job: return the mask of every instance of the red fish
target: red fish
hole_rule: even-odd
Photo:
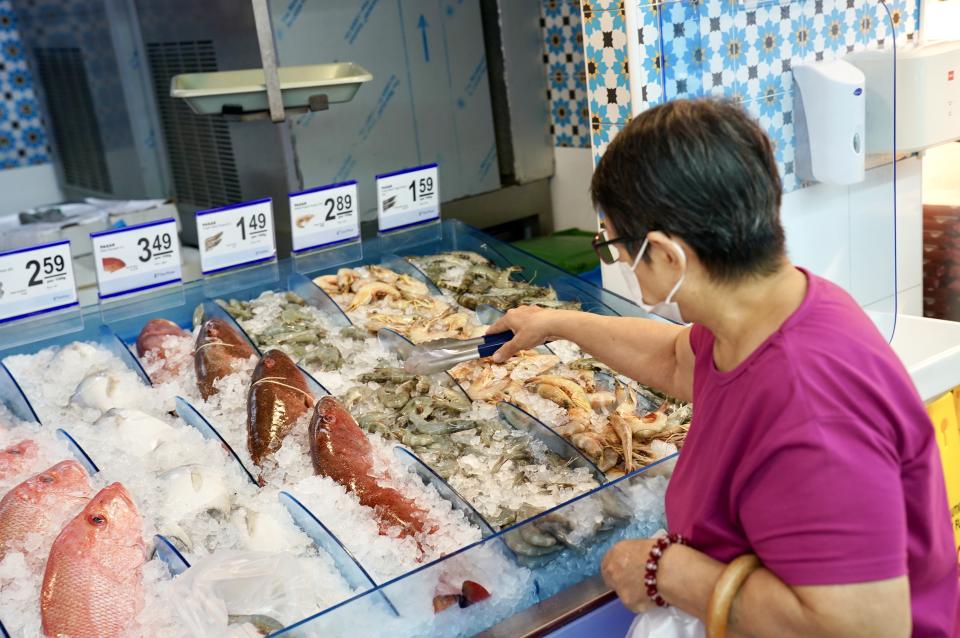
[[[246,359],[254,355],[254,350],[244,338],[225,319],[213,318],[203,323],[197,338],[194,359],[198,385],[203,398],[207,399],[217,393],[214,382],[232,373],[236,361]]]
[[[346,409],[337,399],[325,395],[317,404],[310,425],[310,438],[311,456],[315,472],[320,475],[329,477],[357,496],[361,504],[373,508],[379,521],[381,533],[394,526],[401,527],[401,537],[423,532],[427,524],[425,520],[426,513],[411,500],[392,488],[381,486],[374,476],[371,446],[366,436]],[[429,529],[428,533],[435,531],[434,527]]]
[[[8,550],[19,551],[29,534],[62,529],[64,524],[90,496],[90,487],[86,473],[78,462],[71,460],[61,462],[17,485],[0,500],[0,560]]]
[[[276,452],[296,421],[314,405],[315,399],[308,389],[304,375],[293,361],[281,350],[271,350],[264,354],[254,371],[248,395],[248,418],[247,422],[248,448],[253,462],[259,466],[267,455]]]
[[[126,267],[126,263],[121,259],[114,257],[103,257],[101,260],[103,269],[110,273],[118,271]]]
[[[0,480],[11,478],[16,476],[22,472],[29,462],[37,456],[38,448],[37,444],[33,440],[26,439],[0,450]]]
[[[146,554],[142,538],[143,523],[135,505],[121,483],[113,483],[96,494],[81,512],[67,524],[54,541],[46,566],[40,597],[41,619],[45,636],[68,636],[72,638],[114,638],[128,633],[143,604],[141,573]]]
[[[150,373],[153,381],[165,381],[178,375],[186,362],[182,357],[171,357],[169,337],[178,337],[185,339],[191,338],[191,333],[181,328],[174,322],[164,319],[152,319],[142,329],[137,339],[136,344],[137,353],[140,358],[152,359],[152,363],[157,363],[160,367]],[[166,342],[168,347],[163,347]]]

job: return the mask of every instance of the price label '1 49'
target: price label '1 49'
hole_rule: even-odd
[[[69,241],[55,243],[0,253],[0,323],[6,322],[77,305],[78,301]]]
[[[440,217],[440,202],[438,164],[432,164],[420,167],[377,176],[378,216],[380,232],[386,232],[404,227],[435,220]]]
[[[196,213],[197,233],[203,274],[208,275],[229,269],[250,265],[275,259],[276,253],[271,198],[263,199]]]
[[[134,226],[91,234],[100,298],[104,299],[141,291],[182,281],[180,249],[175,219],[170,218]]]
[[[289,198],[294,252],[303,252],[343,242],[359,239],[358,189],[356,180],[290,194]]]

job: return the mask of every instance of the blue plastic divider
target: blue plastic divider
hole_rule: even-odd
[[[369,591],[376,588],[377,584],[369,574],[336,536],[307,508],[295,497],[288,492],[280,491],[279,498],[295,522],[314,542],[316,546],[326,552],[334,562],[336,566],[351,588],[364,592]],[[381,593],[383,601],[394,614],[398,615],[396,608],[386,595]]]
[[[608,391],[615,391],[616,385],[618,381],[627,387],[631,387],[632,383],[626,383],[617,379],[611,374],[602,371],[594,373],[594,378],[598,388]],[[657,410],[660,406],[652,404],[648,398],[633,389],[637,400],[637,409],[636,413],[641,416],[650,412]]]
[[[292,273],[288,279],[288,289],[303,298],[309,304],[317,308],[326,314],[334,324],[343,327],[352,325],[352,321],[327,293],[313,282],[313,280],[299,273]]]
[[[191,567],[191,565],[176,547],[165,537],[159,534],[154,536],[155,553],[167,567],[173,577],[178,576]]]
[[[573,467],[583,467],[589,470],[601,485],[607,482],[605,474],[577,448],[547,425],[512,403],[502,401],[497,404],[497,410],[503,420],[513,428],[526,432],[542,443],[552,452],[564,459],[570,461]]]
[[[195,409],[191,404],[181,397],[176,397],[175,401],[177,414],[188,424],[200,431],[204,438],[221,443],[230,456],[234,458],[239,466],[253,484],[259,485],[255,475],[247,468],[234,450],[230,445],[200,412]]]
[[[433,282],[430,278],[408,261],[395,254],[388,254],[383,256],[380,261],[380,265],[388,268],[398,273],[410,276],[426,285],[430,294],[437,296],[442,296],[442,292]]]
[[[0,623],[0,638],[11,638],[10,635],[5,628],[1,620]]]
[[[19,384],[7,368],[0,362],[0,400],[11,412],[15,416],[22,421],[40,423],[40,420],[33,408],[29,400],[22,390]]]
[[[77,460],[84,468],[91,477],[100,471],[96,464],[90,456],[68,432],[61,428],[57,428],[56,434],[66,445],[70,451]]]
[[[495,531],[488,521],[445,480],[411,451],[400,445],[393,447],[394,456],[408,469],[416,473],[425,483],[434,487],[441,496],[452,504],[453,508],[463,512],[467,519],[481,530],[482,537],[494,536]]]
[[[108,326],[102,324],[98,340],[99,345],[108,350],[118,358],[131,370],[137,373],[143,382],[148,386],[152,386],[152,381],[142,366],[137,358],[130,350],[121,338]]]

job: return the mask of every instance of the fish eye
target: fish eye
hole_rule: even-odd
[[[101,514],[93,514],[88,517],[89,522],[94,525],[99,526],[106,524],[107,520],[106,516]]]
[[[50,483],[54,481],[53,477],[49,475],[41,475],[39,478],[40,481],[44,483]]]

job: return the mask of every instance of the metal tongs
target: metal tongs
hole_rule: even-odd
[[[404,370],[409,374],[427,375],[445,371],[463,362],[491,356],[503,345],[513,339],[514,335],[512,331],[507,331],[465,340],[451,338],[441,339],[423,343],[413,348],[404,362]]]

